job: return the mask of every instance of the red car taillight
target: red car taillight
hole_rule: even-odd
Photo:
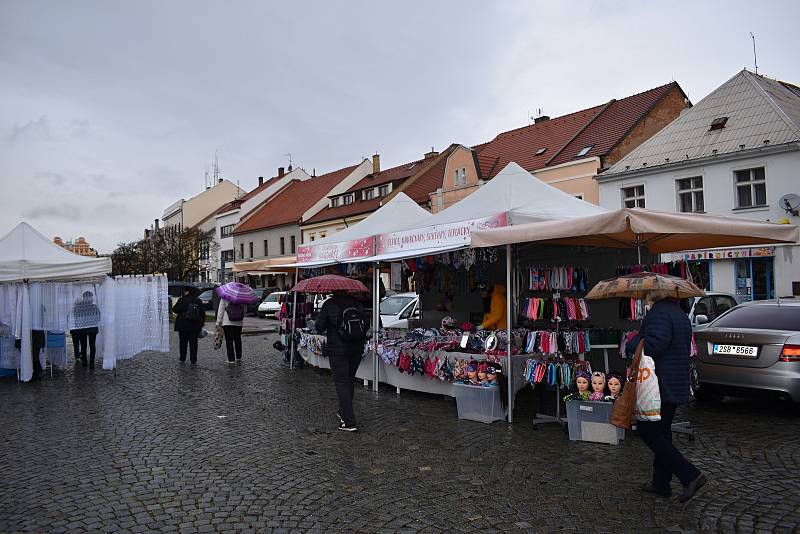
[[[800,362],[800,345],[790,345],[784,345],[779,361],[788,362]]]

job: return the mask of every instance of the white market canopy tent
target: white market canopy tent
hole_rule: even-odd
[[[327,237],[298,247],[296,262],[285,267],[313,268],[338,263],[348,263],[364,261],[375,254],[375,240],[378,235],[395,231],[407,227],[410,221],[424,222],[432,217],[430,213],[421,207],[406,194],[401,192],[384,205],[364,219],[353,225]]]
[[[28,224],[22,222],[0,240],[0,282],[12,282],[46,280],[81,280],[101,278],[112,271],[111,259],[86,257],[75,254],[55,244]]]
[[[419,218],[397,231],[385,233],[378,236],[377,255],[360,261],[388,261],[439,253],[470,246],[470,234],[475,231],[541,221],[556,220],[602,214],[608,210],[586,202],[551,186],[540,180],[512,161],[490,181],[468,196],[446,209],[426,218]]]
[[[113,279],[106,276],[112,269],[111,259],[85,257],[72,253],[56,245],[23,221],[0,241],[0,325],[7,334],[22,341],[16,365],[20,380],[29,381],[33,373],[33,359],[31,337],[31,330],[65,331],[75,327],[73,304],[86,292],[90,292],[101,313],[97,323],[100,331],[97,346],[105,369],[115,369],[117,360],[128,358],[144,350],[169,351],[167,282],[165,274]]]

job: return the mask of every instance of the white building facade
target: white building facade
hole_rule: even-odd
[[[638,207],[671,212],[705,213],[783,223],[800,224],[798,212],[785,207],[782,202],[785,195],[800,192],[800,87],[742,71],[616,164],[598,177],[601,206],[610,209]],[[667,255],[666,260],[683,259],[688,261],[695,279],[707,289],[734,294],[741,300],[756,300],[800,294],[800,245],[766,246],[718,250],[697,250]]]

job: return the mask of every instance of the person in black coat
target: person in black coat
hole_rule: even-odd
[[[364,308],[361,303],[345,292],[334,292],[333,297],[325,301],[316,319],[315,328],[318,333],[326,333],[327,337],[324,351],[329,360],[339,403],[339,410],[337,414],[340,421],[339,429],[352,432],[356,430],[356,420],[352,404],[355,390],[355,376],[364,352],[364,340],[358,341],[349,341],[342,338],[338,329],[341,324],[343,311],[348,308],[356,308],[360,313],[365,325],[369,324]]]
[[[634,351],[640,339],[644,339],[643,352],[654,359],[661,399],[661,421],[637,421],[639,434],[654,454],[652,480],[641,487],[643,491],[664,496],[671,496],[671,479],[675,474],[685,488],[679,499],[680,503],[689,500],[706,481],[706,477],[678,451],[672,442],[672,424],[677,406],[687,403],[689,398],[689,368],[691,347],[692,327],[687,314],[683,312],[677,300],[670,298],[663,298],[663,294],[653,293],[647,300],[653,304],[644,319],[638,336],[634,337],[628,345],[628,351]]]
[[[180,360],[182,362],[186,361],[187,346],[191,364],[197,363],[198,340],[205,321],[205,312],[202,301],[198,298],[196,289],[188,286],[186,286],[182,295],[178,300],[173,307],[173,311],[176,315],[174,330],[178,332],[179,336]],[[201,319],[194,318],[190,317],[191,314],[190,305],[197,305],[200,311]]]

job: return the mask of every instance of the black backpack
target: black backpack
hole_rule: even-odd
[[[338,330],[340,336],[344,341],[351,342],[363,342],[367,337],[367,329],[360,310],[356,307],[352,306],[344,309],[341,314]]]
[[[204,322],[205,317],[205,313],[201,305],[195,302],[190,302],[183,316],[188,320],[195,322]]]

